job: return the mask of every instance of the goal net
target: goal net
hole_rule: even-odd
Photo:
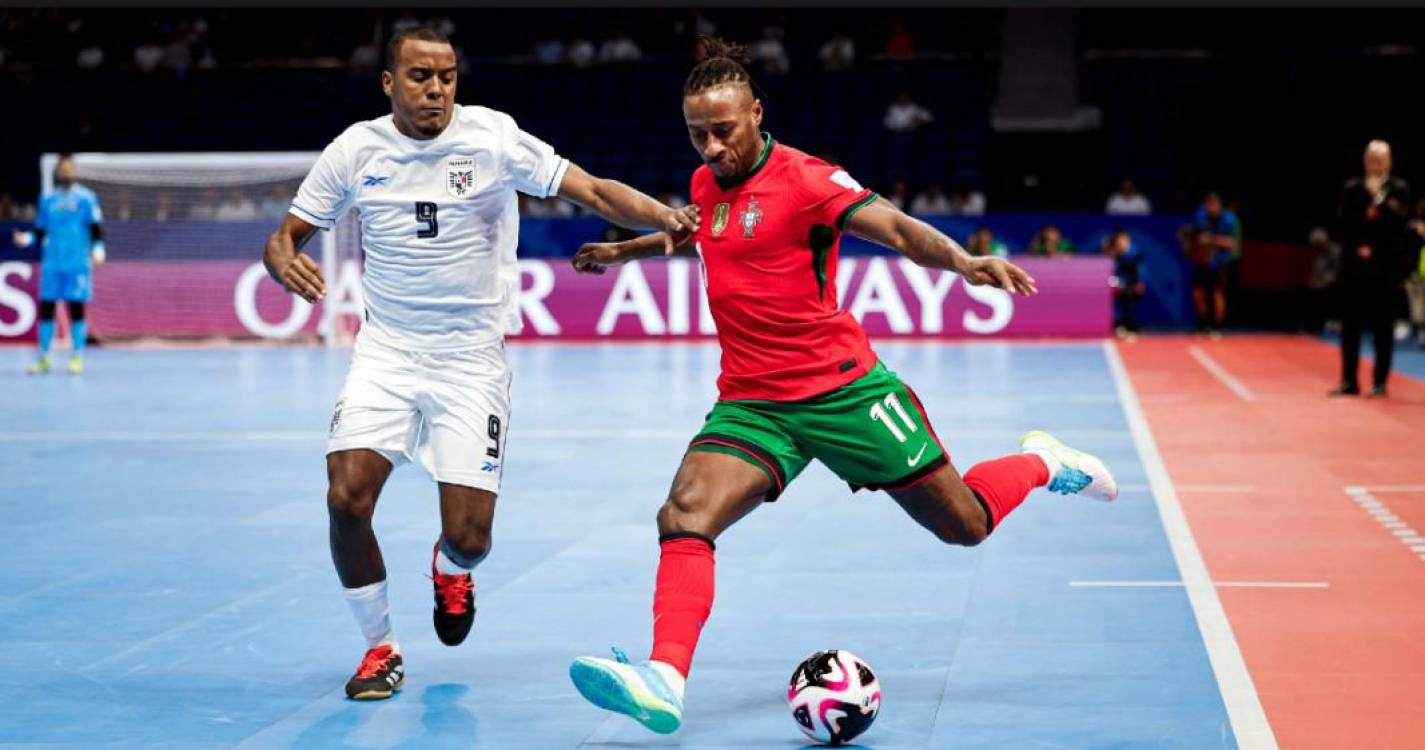
[[[332,232],[319,231],[303,250],[319,262],[328,285],[326,300],[314,306],[287,292],[267,276],[261,260],[267,237],[279,226],[302,179],[318,157],[318,152],[256,152],[248,153],[78,153],[73,156],[79,182],[97,193],[103,215],[107,261],[94,275],[94,297],[87,309],[91,335],[102,341],[283,340],[349,345],[360,322],[361,309],[359,230],[353,214],[347,213]],[[40,164],[44,190],[49,191],[58,154],[44,154]]]

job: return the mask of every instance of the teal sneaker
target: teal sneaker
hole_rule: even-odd
[[[1051,492],[1067,495],[1081,495],[1102,501],[1113,501],[1118,496],[1118,487],[1115,479],[1104,463],[1094,455],[1071,448],[1044,431],[1029,431],[1022,437],[1020,445],[1022,453],[1045,453],[1057,461],[1058,467],[1050,478],[1047,488]]]
[[[570,676],[575,686],[585,698],[595,705],[606,710],[627,715],[654,732],[669,735],[681,726],[683,703],[661,674],[646,661],[632,665],[624,652],[614,647],[614,659],[595,657],[579,657],[570,665]]]

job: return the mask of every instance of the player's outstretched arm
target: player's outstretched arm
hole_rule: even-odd
[[[559,196],[598,214],[613,223],[631,229],[652,229],[667,232],[672,244],[665,243],[665,250],[671,254],[673,248],[699,227],[699,211],[697,205],[689,205],[679,209],[669,207],[621,182],[592,176],[576,165],[570,162],[557,192]]]
[[[281,226],[268,238],[263,259],[264,265],[270,276],[289,291],[297,294],[310,303],[315,303],[325,296],[325,285],[318,264],[309,256],[298,251],[314,234],[317,227],[291,214],[287,214]]]
[[[697,257],[690,235],[685,235],[681,243],[675,245],[673,254],[666,251],[673,241],[666,232],[657,232],[622,242],[612,243],[585,243],[572,259],[573,268],[582,273],[603,274],[608,267],[619,265],[634,260],[667,254]]]
[[[972,256],[952,239],[928,224],[904,213],[884,198],[879,199],[852,214],[846,225],[847,231],[866,240],[891,248],[920,266],[950,270],[962,276],[968,284],[994,286],[1016,294],[1028,296],[1037,292],[1035,281],[1027,272],[1003,258]]]

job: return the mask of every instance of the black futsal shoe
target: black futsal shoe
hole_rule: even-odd
[[[463,642],[472,627],[476,609],[474,602],[474,584],[471,574],[449,575],[441,574],[435,565],[435,556],[440,555],[438,542],[433,556],[431,577],[433,582],[434,596],[433,624],[438,637],[445,645],[454,646]]]

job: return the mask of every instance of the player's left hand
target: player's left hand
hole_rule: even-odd
[[[968,284],[975,285],[990,285],[1018,295],[1030,296],[1038,292],[1034,280],[1025,270],[1002,258],[994,257],[975,257],[970,259],[966,269],[962,274]]]
[[[584,243],[572,259],[572,266],[580,273],[603,274],[608,267],[622,262],[617,243]]]

